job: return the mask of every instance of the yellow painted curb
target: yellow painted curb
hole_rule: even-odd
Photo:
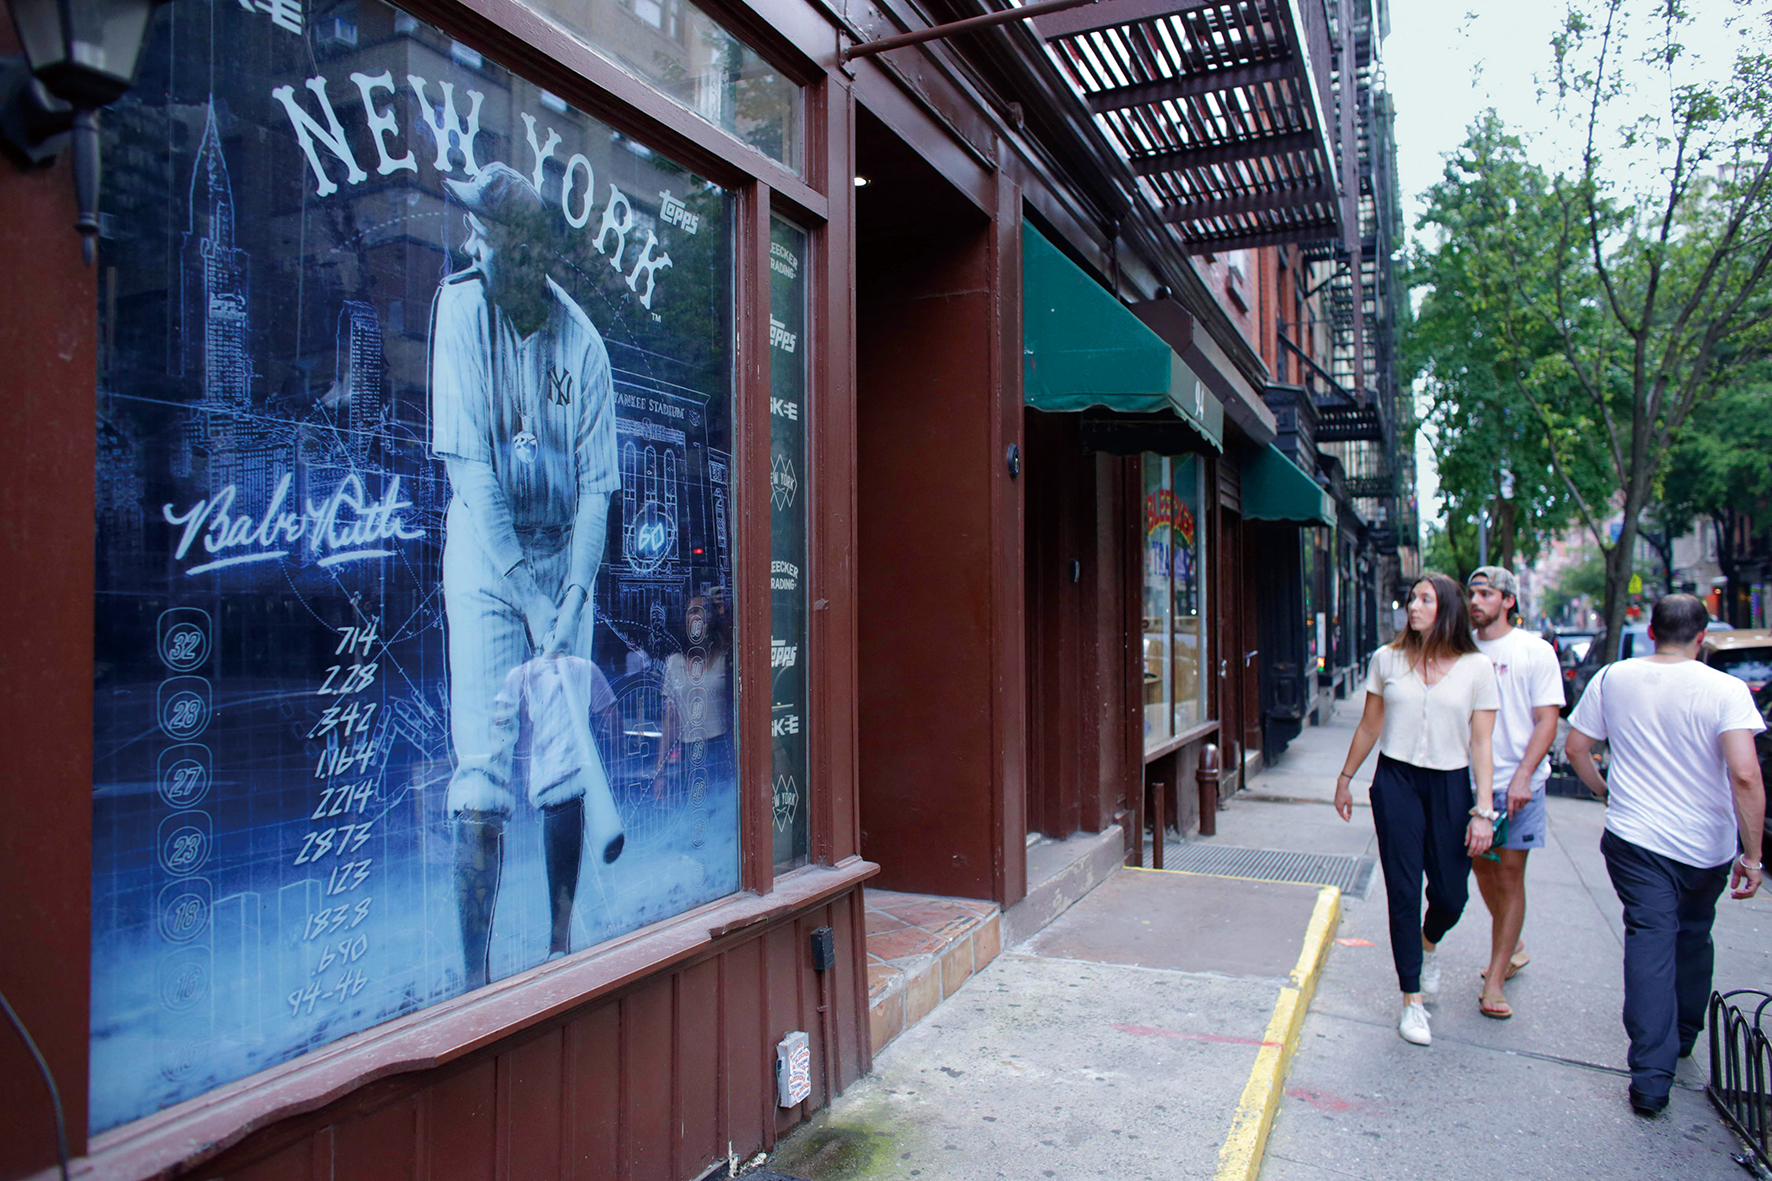
[[[1259,1173],[1267,1139],[1283,1093],[1283,1086],[1303,1020],[1340,919],[1341,891],[1334,886],[1321,887],[1297,963],[1277,1000],[1254,1065],[1232,1120],[1231,1130],[1221,1150],[1216,1181],[1255,1181]]]

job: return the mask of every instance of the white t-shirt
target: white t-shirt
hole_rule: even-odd
[[[1565,701],[1559,662],[1554,649],[1541,638],[1517,627],[1496,640],[1484,640],[1473,635],[1479,650],[1494,666],[1501,704],[1493,733],[1494,789],[1504,790],[1522,761],[1534,727],[1533,707],[1562,706]],[[1531,774],[1534,794],[1543,793],[1550,774],[1549,759],[1541,759]]]
[[[1645,657],[1621,661],[1602,669],[1584,691],[1570,719],[1573,729],[1610,744],[1606,827],[1621,839],[1699,869],[1716,866],[1733,859],[1737,848],[1733,796],[1720,744],[1721,734],[1731,730],[1763,731],[1765,724],[1745,683],[1694,659],[1664,664]]]
[[[1453,770],[1470,765],[1471,714],[1476,710],[1494,710],[1499,707],[1494,671],[1490,661],[1476,651],[1461,655],[1445,675],[1429,687],[1403,652],[1386,644],[1373,653],[1366,685],[1367,692],[1381,696],[1385,709],[1379,751],[1392,759],[1431,769]]]

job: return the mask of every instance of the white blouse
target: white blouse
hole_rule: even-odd
[[[1471,716],[1475,710],[1498,710],[1501,704],[1493,663],[1478,651],[1462,655],[1439,681],[1429,687],[1403,652],[1388,645],[1374,651],[1366,684],[1367,692],[1382,697],[1385,709],[1379,748],[1381,753],[1395,760],[1435,770],[1453,770],[1470,765]]]

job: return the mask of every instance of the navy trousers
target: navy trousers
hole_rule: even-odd
[[[1448,771],[1420,767],[1381,755],[1376,766],[1370,796],[1387,896],[1390,938],[1401,992],[1418,993],[1423,959],[1422,936],[1435,944],[1457,923],[1468,900],[1468,880],[1471,864],[1464,842],[1473,796],[1468,766]],[[1424,872],[1428,905],[1425,922],[1420,914]]]
[[[1627,1060],[1634,1089],[1644,1097],[1657,1098],[1668,1095],[1680,1052],[1690,1049],[1702,1028],[1711,988],[1714,954],[1711,932],[1717,902],[1727,882],[1729,863],[1707,869],[1690,866],[1626,841],[1607,830],[1600,843],[1615,890],[1622,904],[1625,925],[1623,1022],[1630,1042]]]

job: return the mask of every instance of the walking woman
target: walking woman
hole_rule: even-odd
[[[1458,920],[1467,901],[1470,859],[1488,850],[1493,838],[1491,738],[1500,698],[1492,662],[1478,651],[1471,635],[1471,618],[1461,587],[1445,575],[1429,572],[1413,585],[1407,607],[1408,627],[1394,642],[1377,650],[1371,659],[1364,710],[1335,788],[1334,807],[1345,822],[1352,816],[1351,780],[1376,743],[1381,749],[1370,796],[1387,894],[1391,944],[1403,1002],[1398,1033],[1410,1043],[1426,1046],[1432,1040],[1422,993],[1439,990],[1436,945]],[[1424,923],[1419,906],[1425,872],[1428,907]]]

